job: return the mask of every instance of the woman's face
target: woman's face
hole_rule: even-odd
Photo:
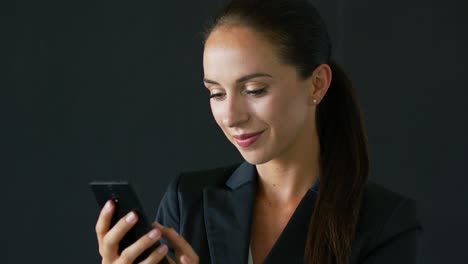
[[[310,82],[299,79],[295,67],[281,63],[274,47],[257,33],[245,27],[237,26],[221,26],[211,33],[206,42],[203,56],[204,76],[204,82],[210,93],[210,104],[213,115],[217,123],[231,143],[238,149],[245,160],[252,164],[261,164],[277,158],[287,158],[289,154],[298,148],[307,147],[301,145],[303,137],[310,137],[315,127],[315,107],[310,106]]]

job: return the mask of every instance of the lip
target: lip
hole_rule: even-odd
[[[257,141],[257,140],[261,135],[264,131],[259,131],[261,132],[258,132],[246,134],[237,135],[233,136],[237,143],[242,147],[247,147],[251,145]]]

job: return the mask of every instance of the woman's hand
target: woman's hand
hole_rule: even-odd
[[[122,264],[133,263],[138,256],[157,241],[163,236],[173,245],[176,251],[177,263],[187,264],[189,263],[194,264],[198,264],[198,257],[189,244],[172,229],[161,225],[153,224],[155,228],[128,247],[123,250],[120,255],[118,251],[119,243],[123,237],[133,226],[138,220],[137,215],[132,212],[121,219],[110,229],[110,223],[115,207],[112,201],[108,201],[101,211],[96,226],[96,231],[99,247],[99,252],[102,258],[102,264]],[[153,264],[158,263],[166,256],[168,249],[166,245],[162,244],[145,259],[145,260],[139,263],[146,264]],[[171,264],[176,263],[168,257],[167,258]]]
[[[112,216],[115,210],[114,202],[108,201],[101,211],[96,226],[96,231],[99,247],[99,252],[102,258],[102,264],[120,264],[133,263],[140,254],[161,238],[161,231],[157,229],[153,229],[147,234],[143,236],[131,245],[123,250],[120,255],[118,251],[119,243],[124,236],[134,225],[138,220],[138,216],[133,212],[131,212],[121,219],[109,230]],[[164,258],[168,251],[167,245],[161,245],[154,251],[141,263],[146,264],[150,264],[159,263]]]
[[[198,264],[199,260],[198,256],[193,249],[189,243],[172,228],[166,227],[154,221],[153,226],[154,227],[161,231],[163,237],[168,240],[170,244],[174,247],[175,251],[176,263],[186,264]],[[173,260],[168,257],[167,258],[171,264],[175,263]]]

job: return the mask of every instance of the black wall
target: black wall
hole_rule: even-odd
[[[111,1],[107,2],[83,1],[15,1],[0,8],[2,33],[0,95],[0,163],[2,210],[0,223],[3,231],[0,237],[1,263],[99,263],[94,230],[98,209],[86,183],[95,179],[132,180],[149,215],[153,218],[159,201],[170,179],[183,170],[202,169],[240,161],[241,157],[225,138],[211,116],[207,94],[203,86],[201,31],[203,24],[226,1]],[[468,258],[466,247],[468,212],[468,118],[466,62],[468,58],[468,8],[464,1],[422,1],[322,0],[317,4],[328,24],[335,46],[335,58],[341,62],[353,79],[364,111],[372,155],[372,179],[392,189],[418,200],[425,229],[422,249],[423,263],[461,263]]]

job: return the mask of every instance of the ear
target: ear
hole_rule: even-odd
[[[321,64],[316,67],[312,74],[309,78],[309,94],[308,103],[311,105],[318,105],[325,95],[331,83],[332,77],[332,70],[328,64]]]

